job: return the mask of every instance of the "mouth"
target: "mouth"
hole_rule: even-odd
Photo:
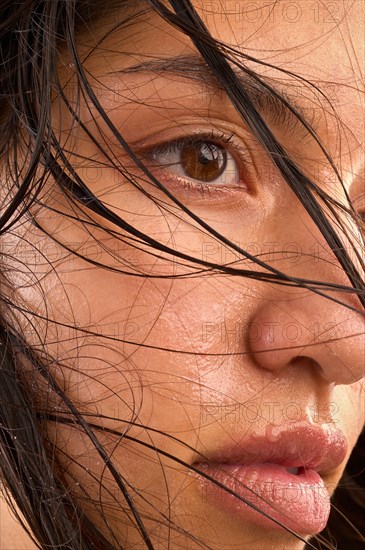
[[[300,470],[301,470],[300,468],[296,467],[294,468],[286,468],[287,472],[292,474],[294,475],[298,475]]]
[[[288,529],[302,535],[313,535],[319,533],[326,525],[330,511],[330,496],[324,480],[342,464],[347,454],[347,442],[342,432],[325,426],[300,425],[289,429],[283,427],[275,443],[259,435],[253,435],[246,439],[242,438],[238,444],[223,443],[202,460],[197,460],[193,465],[200,473],[194,473],[201,497],[205,503],[245,522],[252,522],[269,529]]]

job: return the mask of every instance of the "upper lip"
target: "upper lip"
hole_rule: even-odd
[[[200,457],[195,463],[226,464],[244,464],[267,463],[277,464],[288,468],[303,467],[307,469],[314,470],[324,475],[339,467],[346,457],[348,448],[346,437],[343,432],[332,425],[328,426],[311,425],[305,424],[279,428],[275,439],[258,434],[252,434],[248,437],[244,437],[235,443],[231,441],[220,444],[211,452],[204,453],[204,459]]]

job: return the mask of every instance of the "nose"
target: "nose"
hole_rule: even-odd
[[[311,365],[321,377],[330,383],[341,384],[351,384],[365,376],[365,355],[364,316],[312,293],[303,295],[303,290],[301,295],[288,295],[287,299],[268,297],[252,315],[249,322],[247,333],[247,348],[254,362],[261,367],[278,375],[289,366]]]

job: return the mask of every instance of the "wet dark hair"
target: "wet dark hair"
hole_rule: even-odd
[[[49,208],[42,194],[49,179],[53,178],[58,188],[75,207],[74,214],[86,227],[92,223],[86,214],[89,210],[115,226],[109,235],[138,248],[143,245],[152,255],[158,252],[188,265],[193,273],[222,273],[288,286],[300,286],[363,314],[365,287],[359,268],[365,268],[354,237],[349,235],[342,218],[343,212],[361,222],[350,202],[346,207],[327,194],[301,170],[274,136],[248,92],[242,85],[234,68],[239,69],[256,85],[266,89],[297,117],[305,130],[317,141],[339,181],[341,177],[336,165],[326,152],[312,127],[290,102],[244,64],[247,60],[259,64],[263,63],[229,47],[212,38],[189,0],[124,2],[122,7],[138,5],[138,9],[122,17],[121,2],[114,0],[25,0],[21,2],[2,0],[0,10],[0,151],[3,194],[0,222],[1,234],[9,233],[25,217],[42,230],[31,209]],[[78,34],[91,28],[100,17],[101,8],[104,15],[117,9],[120,17],[112,32],[155,10],[163,19],[191,38],[202,60],[264,150],[270,155],[273,164],[316,224],[349,279],[348,285],[295,278],[279,271],[218,233],[163,186],[136,155],[106,114],[76,48]],[[68,424],[86,434],[115,481],[129,509],[129,519],[141,533],[141,547],[154,548],[151,539],[133,499],[133,491],[118,470],[100,440],[99,433],[109,431],[98,424],[98,418],[90,418],[72,402],[48,367],[53,361],[46,353],[38,323],[44,322],[44,316],[36,311],[28,311],[14,296],[11,270],[27,270],[26,262],[16,262],[16,252],[2,248],[0,340],[0,471],[4,491],[21,512],[39,548],[101,549],[126,548],[125,542],[106,537],[87,514],[80,500],[72,496],[63,467],[48,436],[49,425],[56,430],[58,424]],[[141,193],[147,193],[95,138],[84,123],[76,105],[68,100],[57,72],[60,50],[66,52],[77,78],[77,93],[98,113],[113,137],[128,154],[147,179],[207,233],[253,264],[247,270],[232,264],[219,264],[170,248],[130,225],[96,197],[71,164],[52,126],[51,108],[54,95],[64,102],[75,121],[88,134],[111,165],[140,189]],[[309,543],[310,548],[363,548],[365,498],[363,473],[365,440],[364,433],[354,451],[337,493],[332,517],[325,533]],[[142,277],[152,276],[119,259],[120,267],[116,271]],[[32,333],[39,336],[39,346],[29,344],[19,317],[23,318]],[[287,72],[303,86],[316,90],[330,108],[330,101],[309,81]],[[333,292],[356,296],[357,304],[352,306],[335,298]],[[80,253],[44,229],[44,233],[72,254]],[[353,247],[344,246],[336,226],[347,236]],[[121,440],[133,439],[127,432],[110,431]],[[84,260],[98,267],[104,266],[86,256]],[[46,398],[38,399],[49,392],[53,395],[48,407]],[[180,529],[170,520],[171,530]],[[186,468],[191,466],[171,457]],[[202,541],[198,541],[202,548],[210,548]],[[81,204],[83,214],[77,213]]]

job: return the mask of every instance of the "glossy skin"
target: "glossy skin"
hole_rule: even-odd
[[[348,441],[348,457],[364,424],[364,316],[306,290],[266,284],[250,279],[209,273],[191,278],[139,278],[97,268],[65,252],[31,227],[32,250],[29,268],[41,282],[36,285],[23,280],[19,293],[29,306],[45,312],[44,292],[50,318],[61,324],[79,326],[103,335],[98,337],[49,322],[47,350],[63,364],[53,368],[82,412],[107,416],[98,423],[123,432],[131,418],[144,427],[131,427],[127,435],[157,447],[189,464],[199,461],[199,453],[211,454],[223,445],[241,442],[255,435],[264,436],[269,431],[315,426],[343,431]],[[118,71],[147,59],[152,51],[158,57],[195,55],[190,40],[153,15],[148,15],[128,30],[115,32],[85,63],[103,107],[127,141],[144,154],[152,170],[176,196],[217,231],[291,276],[348,285],[348,281],[315,225],[278,174],[226,98],[197,81],[175,75],[138,72],[121,75]],[[244,8],[253,3],[240,2],[241,14],[203,13],[201,3],[196,4],[213,36],[257,58],[316,81],[322,90],[335,93],[336,116],[300,83],[278,71],[248,62],[258,73],[275,79],[275,85],[292,95],[310,120],[313,113],[318,134],[341,169],[350,197],[364,203],[364,107],[360,89],[364,56],[361,22],[364,16],[363,2],[340,2],[336,25],[323,7],[310,9],[307,1],[296,2],[302,11],[298,21],[280,0],[273,11],[258,10],[257,21]],[[301,549],[304,543],[285,531],[241,519],[209,503],[189,469],[131,440],[120,443],[117,436],[98,434],[119,470],[140,496],[131,491],[139,509],[147,514],[146,527],[156,548],[167,548],[168,529],[160,512],[213,549]],[[236,261],[236,267],[257,269],[204,232],[188,216],[172,207],[164,212],[108,167],[93,167],[73,154],[72,161],[92,191],[129,223],[163,243],[197,257],[223,263]],[[35,215],[42,226],[73,248],[110,267],[121,268],[120,257],[152,275],[188,274],[194,271],[162,254],[152,257],[144,244],[139,252],[97,228],[91,231],[63,215],[73,213],[67,200],[50,186],[44,199],[61,213],[40,209]],[[240,169],[240,184],[184,187],[168,169],[152,163],[150,152],[162,143],[198,133],[205,135],[214,129],[227,140],[233,132],[238,146],[226,145]],[[62,449],[61,460],[68,465],[70,488],[78,495],[80,482],[99,500],[99,477],[103,476],[102,502],[116,540],[128,539],[128,548],[139,548],[140,537],[125,519],[123,497],[85,436],[71,429],[50,427],[50,437]],[[345,197],[316,144],[302,129],[295,133],[275,123],[269,113],[264,118],[292,156],[334,197],[345,205]],[[99,151],[81,130],[73,130],[77,154],[101,162]],[[55,125],[64,141],[69,131],[67,111],[55,101]],[[199,544],[172,529],[169,548],[199,548]],[[347,459],[323,478],[331,494],[339,480]],[[72,97],[73,68],[64,57],[60,71],[64,80],[72,79],[65,91]],[[356,298],[331,291],[332,296],[355,308],[361,308]],[[90,514],[106,533],[98,506],[86,505]],[[113,140],[113,154],[132,169],[132,163]],[[86,54],[94,40],[89,35],[80,38],[80,51]],[[164,195],[146,182],[143,186],[163,201]],[[96,128],[84,107],[81,113],[94,133]],[[52,271],[38,251],[45,250],[56,271]],[[114,252],[114,258],[94,242],[94,238]],[[75,458],[82,467],[66,461],[63,452]],[[103,33],[114,17],[93,31]],[[94,219],[108,229],[114,226],[94,215]],[[17,229],[19,238],[29,225]],[[134,58],[119,53],[136,51]]]

